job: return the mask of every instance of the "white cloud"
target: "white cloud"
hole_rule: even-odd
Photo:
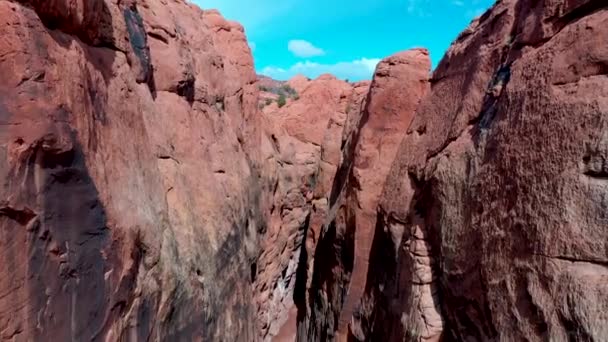
[[[461,7],[464,6],[464,2],[460,0],[452,0],[452,3],[453,5]]]
[[[322,64],[309,61],[299,62],[286,69],[270,66],[263,69],[261,74],[280,80],[286,80],[298,74],[303,74],[308,77],[315,78],[322,74],[329,73],[341,79],[348,79],[352,81],[371,79],[377,64],[380,62],[380,59],[374,58],[363,58],[348,62],[340,62],[333,64]]]
[[[248,42],[250,48],[253,53],[256,49],[256,43],[254,42]]]
[[[291,53],[297,57],[308,58],[317,56],[321,56],[325,54],[324,50],[319,48],[315,46],[311,43],[307,41],[303,40],[290,40],[288,43],[288,49]]]

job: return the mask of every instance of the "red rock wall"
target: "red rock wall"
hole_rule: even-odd
[[[608,81],[608,46],[600,41],[608,34],[608,10],[605,1],[520,1],[500,1],[460,35],[434,73],[431,93],[422,101],[387,180],[379,207],[379,224],[373,244],[366,295],[356,316],[357,328],[352,331],[354,340],[412,341],[429,340],[503,340],[507,341],[578,340],[602,341],[607,335],[607,255],[608,229],[605,175]]]
[[[329,211],[316,251],[306,317],[299,322],[298,341],[398,341],[579,340],[602,341],[607,335],[607,266],[606,139],[608,112],[608,49],[603,40],[607,33],[608,8],[604,1],[510,1],[499,1],[458,37],[432,76],[430,93],[422,99],[386,179],[378,172],[370,179],[385,183],[379,197],[374,197],[373,184],[356,166],[367,165],[365,155],[377,156],[377,144],[358,141],[362,151],[346,159],[355,166]],[[374,95],[373,84],[368,103],[376,101],[388,106],[394,98],[406,98],[408,93],[398,88],[388,92],[383,99]],[[373,213],[378,200],[377,214],[366,221],[364,212]],[[373,162],[374,167],[383,171],[383,162]],[[365,122],[357,133],[364,137]],[[375,221],[375,233],[367,230]]]
[[[253,62],[241,26],[224,21],[216,12],[205,12],[183,1],[0,1],[0,146],[0,210],[0,339],[13,341],[156,340],[228,340],[253,341],[257,335],[249,265],[257,256],[257,231],[262,227],[258,206],[259,191],[255,167],[260,136]]]
[[[0,195],[0,339],[14,341],[146,340],[243,341],[313,341],[568,340],[603,341],[608,334],[608,216],[608,43],[608,7],[604,0],[500,0],[459,36],[429,80],[429,60],[425,50],[413,50],[384,59],[377,69],[372,83],[348,84],[326,74],[312,81],[299,76],[288,82],[299,94],[282,108],[272,105],[260,112],[257,79],[242,26],[181,0],[0,0]]]
[[[365,115],[365,122],[360,129],[350,176],[350,184],[346,190],[345,209],[348,221],[355,225],[354,242],[354,258],[352,274],[340,316],[338,330],[343,335],[347,334],[352,315],[364,292],[368,270],[369,258],[376,225],[376,209],[385,181],[404,135],[413,118],[416,108],[429,89],[430,63],[427,50],[410,50],[387,58],[380,62],[376,70],[369,96]]]

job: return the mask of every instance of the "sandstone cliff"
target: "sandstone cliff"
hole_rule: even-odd
[[[500,0],[459,36],[432,75],[427,50],[413,49],[383,59],[370,82],[348,83],[326,74],[314,80],[299,76],[285,83],[257,76],[242,26],[223,19],[216,10],[202,10],[184,0],[0,0],[0,195],[0,341],[494,341],[604,341],[608,336],[608,38],[608,6],[604,0]],[[278,88],[289,94],[284,105],[278,106]]]
[[[0,309],[0,339],[15,341],[79,341],[254,340],[257,336],[249,266],[258,253],[257,233],[263,227],[257,207],[260,194],[256,172],[260,136],[253,62],[241,25],[223,20],[216,11],[205,12],[183,1],[132,1],[0,0],[0,180]]]
[[[480,341],[605,340],[608,335],[608,217],[606,155],[608,119],[608,45],[601,40],[608,34],[608,9],[604,1],[542,1],[504,0],[497,3],[459,36],[431,77],[432,91],[424,97],[404,138],[381,194],[371,248],[368,272],[360,275],[350,259],[328,271],[326,261],[313,269],[325,282],[311,287],[318,294],[308,303],[313,314],[299,331],[299,340],[329,340],[341,336],[345,320],[350,320],[348,340],[373,341]],[[348,212],[326,227],[320,245],[328,238],[333,257],[356,255],[368,252],[356,247],[358,231],[365,228],[360,219],[348,221]],[[359,279],[365,279],[365,294],[351,317],[350,295],[359,288]],[[387,98],[404,97],[406,92],[394,93]],[[342,207],[354,208],[346,196]],[[359,192],[359,184],[348,186],[350,191]]]
[[[608,34],[608,14],[605,1],[520,1],[500,1],[456,41],[435,73],[432,93],[422,104],[405,140],[383,196],[381,214],[389,226],[403,226],[402,244],[410,244],[410,254],[396,259],[400,269],[417,269],[413,265],[428,253],[433,280],[411,286],[412,296],[402,298],[409,304],[406,334],[437,335],[440,320],[445,321],[444,337],[455,339],[544,340],[603,340],[607,337],[608,279],[608,230],[605,171],[596,160],[605,159],[608,82],[607,78],[608,46],[597,41]],[[389,322],[397,311],[386,311]],[[444,94],[453,94],[454,100],[448,100]]]

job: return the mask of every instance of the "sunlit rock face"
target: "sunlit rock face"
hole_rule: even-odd
[[[322,340],[343,339],[347,337],[352,317],[364,293],[369,270],[369,258],[376,227],[376,210],[385,181],[417,107],[429,89],[430,63],[428,52],[423,49],[415,49],[396,54],[381,61],[377,67],[368,93],[360,111],[351,118],[340,153],[338,167],[331,170],[331,186],[326,187],[312,212],[309,229],[309,239],[305,251],[308,257],[307,289],[300,294],[305,299],[300,311],[298,332],[300,340]]]
[[[420,104],[384,186],[378,210],[376,234],[372,245],[366,291],[349,331],[353,340],[418,341],[455,340],[459,341],[518,340],[582,340],[601,341],[607,336],[608,280],[608,186],[605,167],[608,120],[608,47],[599,41],[608,34],[608,12],[604,1],[499,1],[459,36],[433,74],[431,91]]]
[[[309,310],[309,304],[318,296],[318,272],[325,272],[322,267],[333,267],[332,257],[319,254],[326,253],[328,238],[322,234],[323,227],[337,219],[337,213],[347,210],[360,220],[357,238],[356,268],[353,273],[358,277],[345,298],[350,309],[343,309],[342,331],[347,331],[348,320],[363,292],[370,246],[366,242],[372,239],[375,226],[375,211],[382,188],[401,141],[412,119],[416,107],[429,88],[430,61],[427,50],[416,49],[391,56],[380,63],[373,82],[346,83],[330,75],[323,75],[312,81],[298,75],[287,82],[276,82],[263,77],[257,82],[264,93],[296,93],[281,106],[277,103],[263,104],[264,128],[268,135],[263,150],[267,163],[262,174],[277,175],[273,186],[268,227],[256,271],[256,294],[263,339],[282,341],[294,340],[297,332],[296,324],[304,324],[314,312]],[[332,286],[346,288],[348,284],[336,281]],[[397,92],[407,92],[405,97],[392,97]]]
[[[316,249],[312,280],[306,303],[307,316],[299,323],[298,340],[413,341],[466,340],[602,340],[606,336],[608,215],[605,156],[608,121],[607,91],[608,49],[600,41],[607,33],[608,10],[602,1],[500,1],[460,35],[432,75],[430,92],[422,97],[396,153],[389,171],[385,175],[380,151],[390,150],[391,144],[365,144],[365,123],[358,129],[362,153],[353,153],[352,165],[324,220]],[[395,88],[382,97],[374,94],[373,83],[366,112],[373,119],[374,101],[390,108],[390,102],[411,96],[411,91]],[[374,83],[382,72],[379,65]],[[408,78],[397,76],[404,83],[413,78]]]

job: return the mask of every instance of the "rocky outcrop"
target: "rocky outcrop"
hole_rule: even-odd
[[[416,49],[397,54],[381,61],[377,68],[363,107],[349,118],[350,124],[345,131],[342,148],[335,148],[335,163],[324,173],[330,176],[326,186],[321,186],[316,193],[316,200],[311,219],[307,249],[309,272],[306,306],[302,309],[299,325],[300,340],[327,340],[347,338],[353,312],[364,292],[368,269],[368,260],[376,225],[376,209],[383,185],[401,141],[412,119],[418,103],[429,89],[430,61],[426,50]]]
[[[256,167],[259,163],[260,129],[253,62],[241,26],[223,20],[217,12],[205,12],[183,1],[36,1],[0,1],[0,179],[0,266],[0,339],[15,341],[155,340],[254,340],[257,335],[249,266],[258,254],[258,232],[263,226],[258,204],[260,195]]]
[[[483,341],[604,340],[607,335],[608,229],[605,172],[606,135],[608,124],[608,48],[598,40],[608,36],[608,9],[604,1],[535,1],[513,0],[499,1],[458,37],[432,76],[432,91],[422,102],[407,133],[385,185],[379,209],[377,229],[373,244],[366,293],[357,315],[360,327],[352,336],[356,340],[408,341],[467,340]]]
[[[409,92],[397,87],[374,93],[383,68],[379,65],[363,116],[369,115],[356,130],[355,154],[345,157],[348,172],[337,172],[337,187],[333,190],[316,249],[306,317],[299,321],[298,339],[302,341],[349,340],[359,341],[522,340],[602,340],[606,335],[607,234],[604,158],[608,109],[606,101],[608,49],[596,40],[607,35],[608,8],[601,1],[536,1],[500,1],[459,36],[431,78],[432,90],[415,109],[415,102],[406,102]],[[366,133],[382,127],[383,110],[390,108],[411,109],[412,113],[397,124],[407,126],[415,110],[415,117],[407,130],[382,144],[365,139]],[[401,85],[415,74],[410,71],[393,82]],[[394,142],[403,137],[398,153]],[[375,113],[379,119],[377,126],[371,121]]]
[[[346,336],[353,312],[363,295],[368,272],[369,256],[376,226],[376,209],[385,181],[405,133],[410,124],[417,107],[430,88],[429,78],[430,74],[430,62],[427,50],[412,50],[386,58],[377,67],[366,110],[359,134],[351,171],[343,210],[348,224],[354,224],[354,263],[347,294],[342,307],[338,328],[338,332]]]

